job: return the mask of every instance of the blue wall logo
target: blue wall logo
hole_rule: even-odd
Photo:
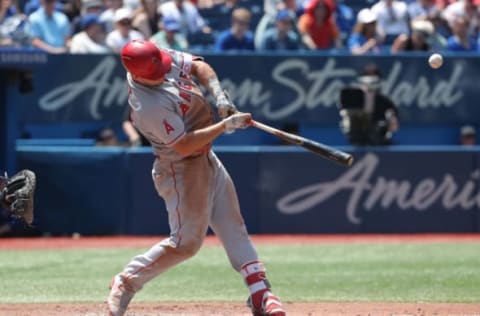
[[[458,209],[467,211],[480,208],[480,195],[476,183],[480,178],[480,170],[475,170],[469,174],[469,179],[457,179],[453,173],[435,174],[435,176],[426,176],[418,180],[408,179],[389,178],[379,175],[384,173],[378,171],[381,161],[375,153],[368,153],[334,180],[307,185],[288,193],[278,199],[276,206],[279,212],[290,215],[300,214],[309,211],[331,199],[336,199],[337,204],[342,206],[337,209],[344,209],[349,222],[353,224],[362,224],[361,212],[384,211],[391,209],[404,211],[409,210],[420,212],[435,209],[434,206],[439,205],[439,209],[448,210]],[[347,192],[348,196],[343,206],[337,195],[342,192]]]

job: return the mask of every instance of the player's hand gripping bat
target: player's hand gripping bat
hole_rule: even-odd
[[[353,156],[347,153],[331,147],[300,136],[285,132],[259,122],[252,119],[251,124],[252,126],[271,134],[272,134],[288,142],[302,147],[316,154],[333,161],[346,166],[350,166],[353,162]]]

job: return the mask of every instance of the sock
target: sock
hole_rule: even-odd
[[[249,290],[251,295],[251,303],[254,309],[260,311],[262,308],[262,304],[263,296],[265,292],[270,291],[270,285],[267,279],[265,274],[266,270],[263,264],[259,261],[253,261],[243,265],[240,271]]]

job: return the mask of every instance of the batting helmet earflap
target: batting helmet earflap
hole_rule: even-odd
[[[172,59],[170,55],[157,47],[156,45],[149,41],[139,40],[133,40],[128,43],[122,48],[121,55],[121,60],[123,65],[131,74],[141,78],[152,80],[157,80],[162,78],[170,71]]]

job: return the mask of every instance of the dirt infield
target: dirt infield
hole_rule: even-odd
[[[357,302],[351,303],[286,303],[285,305],[288,316],[312,316],[316,315],[329,316],[349,315],[356,316],[384,316],[388,315],[395,316],[438,316],[442,315],[455,316],[480,316],[480,305],[469,304],[395,303],[361,303]],[[212,302],[184,303],[177,302],[143,303],[132,302],[127,316],[237,316],[251,316],[244,304],[236,303]],[[0,315],[17,316],[94,316],[107,315],[104,304],[22,304],[0,305]]]
[[[415,303],[341,302],[284,302],[288,315],[310,315],[334,316],[341,315],[367,316],[381,315],[404,316],[408,315],[423,316],[480,316],[480,304]],[[431,242],[480,242],[480,234],[445,235],[441,234],[421,234],[417,235],[299,235],[251,236],[255,244],[304,244],[311,243],[320,244],[343,243],[372,243]],[[76,236],[71,238],[67,237],[57,238],[18,238],[0,239],[0,250],[25,249],[59,249],[94,248],[137,247],[149,247],[164,238],[163,236],[147,237],[82,237]],[[244,303],[240,302],[167,302],[149,303],[133,301],[127,315],[133,316],[176,315],[191,316],[250,315]],[[106,315],[105,303],[50,303],[48,304],[0,304],[0,316],[71,316],[95,316]],[[205,241],[205,246],[219,245],[218,239],[210,235]]]

